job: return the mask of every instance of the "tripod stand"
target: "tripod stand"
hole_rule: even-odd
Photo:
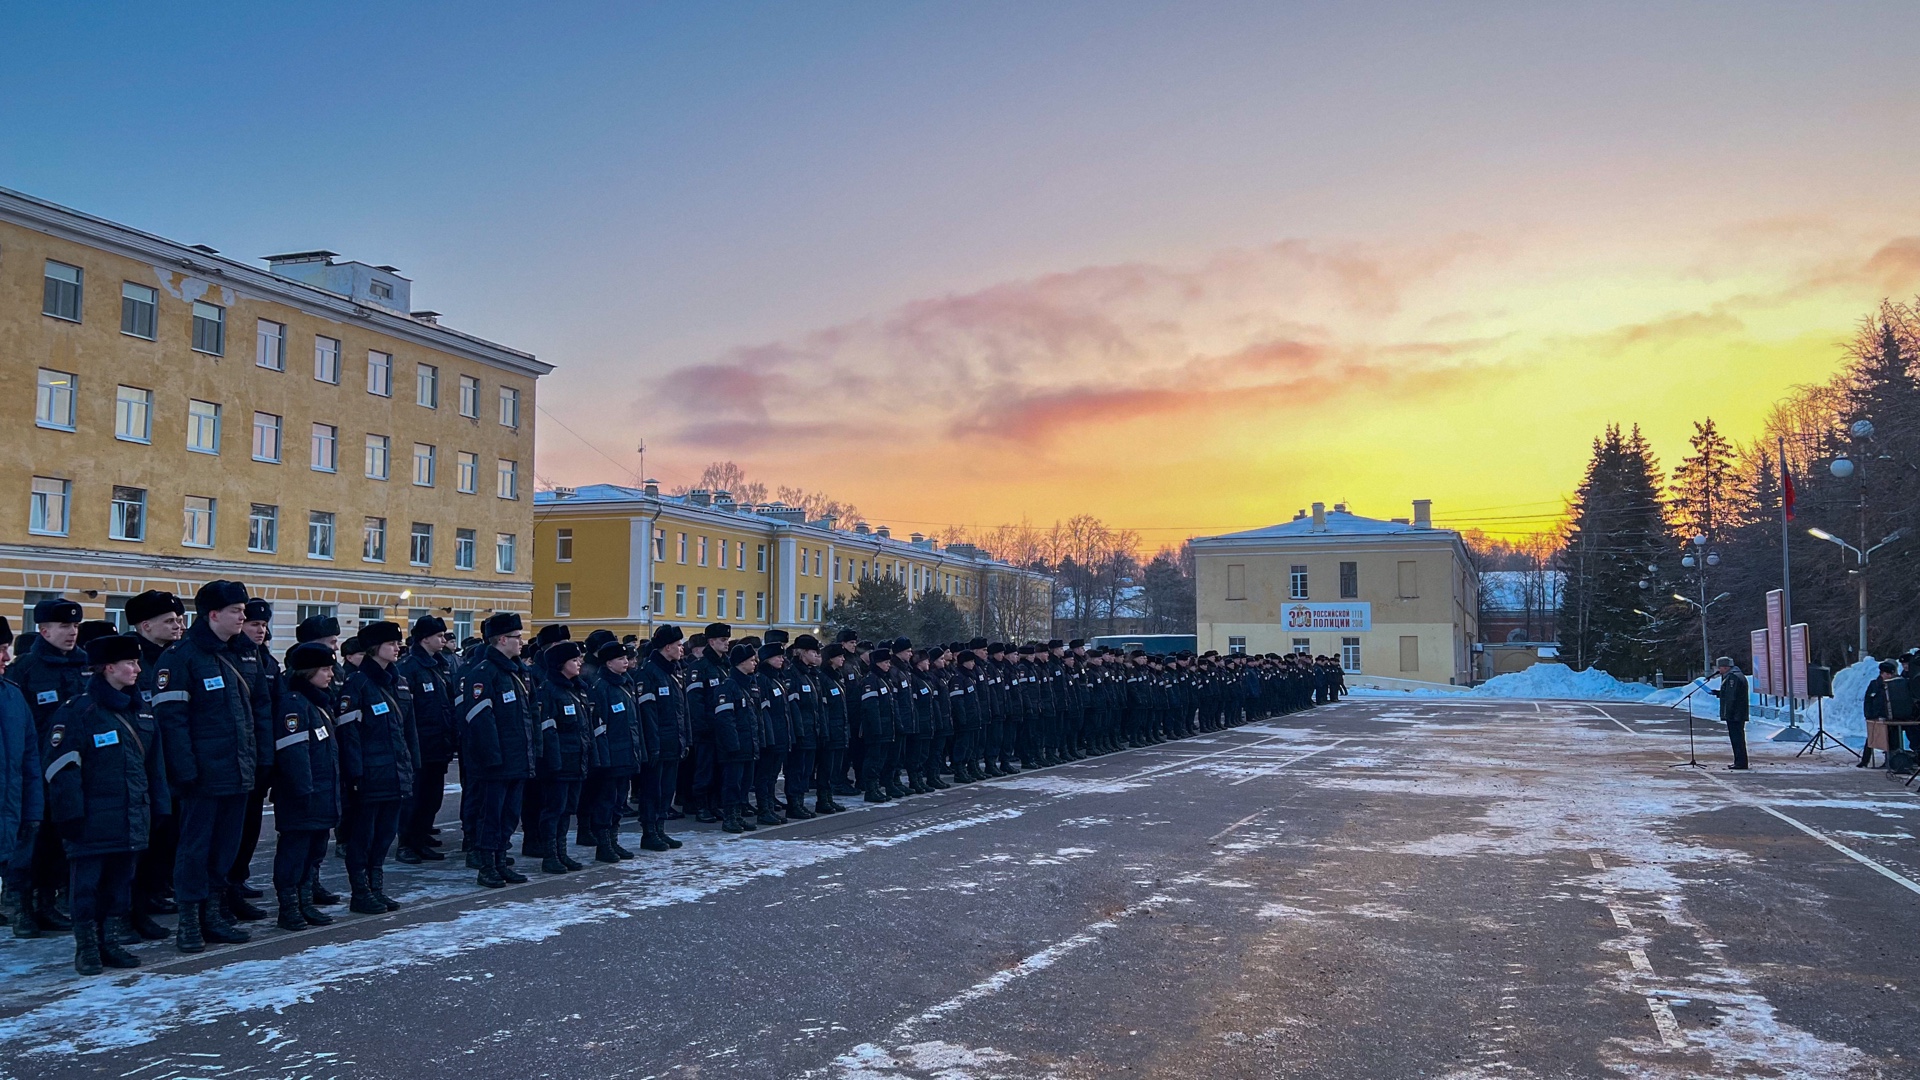
[[[1812,737],[1795,756],[1796,758],[1814,750],[1824,750],[1836,748],[1851,752],[1851,748],[1842,741],[1824,731],[1824,698],[1815,698],[1817,713],[1817,728]]]
[[[1687,767],[1706,769],[1706,765],[1697,761],[1695,746],[1694,717],[1688,700],[1706,685],[1706,678],[1701,678],[1696,686],[1671,707],[1676,708],[1686,704],[1688,713],[1689,760],[1668,766],[1672,768]]]

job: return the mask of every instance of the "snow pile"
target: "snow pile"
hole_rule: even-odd
[[[1648,684],[1622,682],[1599,668],[1577,672],[1561,663],[1538,663],[1520,671],[1498,676],[1474,688],[1470,694],[1478,697],[1641,701],[1654,691]]]
[[[1834,697],[1823,703],[1825,727],[1841,737],[1857,741],[1865,738],[1864,697],[1867,687],[1878,675],[1878,661],[1870,657],[1834,673]],[[1802,725],[1812,727],[1811,723],[1803,718]]]

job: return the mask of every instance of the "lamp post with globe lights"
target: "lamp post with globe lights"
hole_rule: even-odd
[[[1673,598],[1695,609],[1701,620],[1703,657],[1703,677],[1709,677],[1713,669],[1707,621],[1708,609],[1714,604],[1727,598],[1731,593],[1723,592],[1709,600],[1707,596],[1707,570],[1718,566],[1721,560],[1718,552],[1706,550],[1708,539],[1705,535],[1697,534],[1690,539],[1693,550],[1684,552],[1680,562],[1684,568],[1698,571],[1699,599],[1695,600],[1676,592]]]
[[[1856,546],[1823,529],[1809,528],[1809,535],[1834,544],[1856,555],[1856,567],[1848,572],[1857,581],[1858,637],[1856,659],[1864,659],[1867,655],[1867,598],[1866,571],[1872,553],[1900,538],[1906,529],[1896,530],[1876,543],[1870,543],[1867,530],[1866,479],[1864,444],[1874,437],[1875,427],[1871,420],[1863,418],[1853,422],[1848,429],[1854,443],[1852,456],[1842,453],[1829,464],[1829,473],[1838,480],[1856,479],[1856,508],[1859,542]]]

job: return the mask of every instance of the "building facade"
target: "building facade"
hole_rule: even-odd
[[[410,282],[391,267],[339,261],[328,251],[271,257],[264,269],[0,188],[0,404],[10,436],[0,454],[0,609],[27,613],[43,595],[62,594],[81,603],[88,617],[120,620],[125,599],[151,587],[186,594],[213,577],[237,578],[276,605],[275,635],[286,639],[304,614],[335,613],[348,633],[363,622],[435,612],[464,629],[494,610],[528,611],[531,597],[535,388],[550,367],[530,355],[440,326],[436,312],[409,311]]]
[[[841,528],[781,504],[736,504],[727,492],[694,491],[685,495],[663,495],[655,482],[638,488],[603,484],[536,494],[533,619],[644,635],[658,622],[691,626],[724,620],[747,634],[780,627],[794,633],[832,627],[832,612],[865,577],[886,577],[902,582],[910,599],[934,590],[945,594],[985,632],[998,630],[1010,637],[1042,636],[1046,632],[1051,581],[1046,575],[1000,562],[967,545],[945,546],[918,534],[899,540],[885,526]]]
[[[1478,587],[1474,569],[1459,533],[1432,527],[1429,501],[1419,500],[1410,519],[1379,520],[1354,515],[1338,504],[1329,512],[1321,502],[1279,526],[1192,540],[1196,566],[1197,640],[1201,650],[1262,653],[1295,651],[1338,657],[1353,683],[1371,678],[1463,685],[1471,681],[1478,635]]]

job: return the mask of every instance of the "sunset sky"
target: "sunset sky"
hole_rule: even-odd
[[[1606,422],[1640,423],[1669,464],[1705,415],[1742,440],[1788,386],[1827,377],[1854,322],[1882,297],[1920,292],[1920,5],[1900,4],[1398,5],[969,3],[581,5],[39,5],[10,12],[0,44],[0,184],[241,258],[319,246],[401,269],[449,325],[535,352],[559,368],[540,388],[540,478],[553,483],[628,482],[639,469],[674,484],[727,457],[769,480],[828,490],[905,529],[1096,513],[1157,543],[1282,520],[1317,498],[1387,518],[1431,497],[1442,523],[1506,532],[1541,528],[1577,480],[1589,442]]]

